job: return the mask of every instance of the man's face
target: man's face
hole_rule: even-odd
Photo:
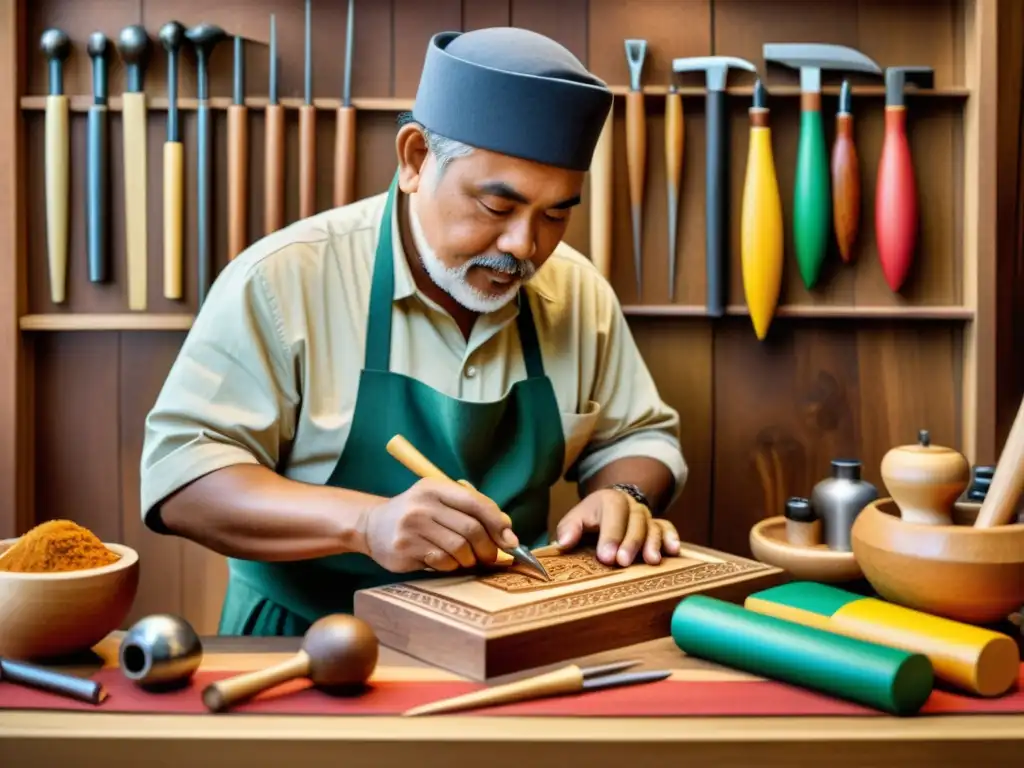
[[[413,235],[425,268],[434,281],[461,304],[476,312],[494,311],[515,297],[517,289],[543,265],[563,237],[572,208],[579,204],[584,174],[477,149],[468,155],[451,160],[440,175],[437,160],[425,147],[419,169],[403,166],[401,182],[404,192],[414,192],[411,203]]]

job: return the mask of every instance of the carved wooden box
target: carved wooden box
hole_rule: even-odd
[[[681,598],[698,592],[741,604],[748,594],[783,581],[783,571],[742,557],[686,544],[680,557],[668,558],[656,566],[639,563],[624,569],[601,565],[590,548],[563,554],[536,553],[553,579],[547,583],[515,567],[501,572],[415,580],[360,591],[355,594],[355,614],[371,625],[385,646],[477,681],[670,635],[670,616]]]

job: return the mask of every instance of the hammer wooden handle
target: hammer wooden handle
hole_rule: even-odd
[[[266,106],[265,185],[265,234],[271,234],[283,227],[285,219],[284,200],[285,120],[284,107],[278,103]]]
[[[316,106],[304,104],[299,107],[299,181],[300,191],[299,198],[300,218],[306,218],[312,216],[316,213]]]
[[[249,699],[271,688],[293,679],[309,676],[310,658],[304,650],[300,650],[291,658],[278,664],[212,683],[203,690],[202,696],[205,706],[211,711],[218,712],[229,708],[233,705]]]
[[[609,112],[595,148],[590,169],[590,195],[591,199],[590,222],[590,254],[592,262],[606,279],[610,279],[611,267],[613,199],[614,135],[614,109]]]
[[[337,109],[337,123],[334,176],[334,207],[340,207],[355,201],[355,160],[356,138],[356,109],[351,106],[342,106]]]
[[[183,216],[184,194],[183,180],[184,162],[183,144],[179,142],[165,142],[163,152],[164,180],[164,199],[163,203],[164,219],[164,296],[168,299],[181,299],[183,295],[182,275],[183,257]]]
[[[247,107],[243,104],[230,104],[227,109],[228,147],[227,169],[228,173],[228,260],[232,260],[245,249],[247,242],[247,214],[248,180],[248,144]]]
[[[126,248],[129,310],[144,311],[147,306],[147,156],[146,135],[147,129],[145,92],[125,92],[122,97],[122,108],[124,160]]]
[[[70,148],[69,143],[69,98],[65,95],[48,95],[46,99],[45,124],[45,171],[47,250],[51,298],[53,303],[60,304],[65,301],[68,251],[69,175]]]
[[[669,92],[666,98],[666,116],[665,139],[669,236],[669,291],[670,299],[674,299],[675,293],[678,229],[678,207],[681,184],[684,142],[684,130],[682,96],[677,92]]]
[[[1024,399],[1021,404],[1004,446],[989,487],[974,524],[977,528],[988,528],[1013,523],[1016,517],[1017,508],[1021,495],[1024,491]]]
[[[631,91],[626,93],[626,132],[627,166],[631,212],[633,231],[635,274],[638,296],[641,289],[641,276],[642,218],[646,164],[646,120],[643,91]]]

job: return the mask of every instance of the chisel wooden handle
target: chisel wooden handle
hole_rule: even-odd
[[[87,241],[87,260],[89,281],[103,284],[109,280],[110,243],[109,238],[109,186],[108,182],[109,166],[109,110],[106,104],[92,104],[89,109],[87,121],[87,167],[86,171]]]
[[[669,271],[669,292],[670,300],[674,300],[675,292],[677,251],[679,194],[681,186],[684,139],[683,108],[681,94],[676,91],[670,91],[666,97],[666,110],[665,141],[669,237],[668,247]]]
[[[1016,517],[1018,504],[1024,489],[1024,399],[1022,401],[999,459],[991,482],[974,524],[978,528],[987,528],[1013,523]]]
[[[355,198],[355,159],[356,137],[356,109],[351,106],[342,106],[337,109],[337,122],[334,175],[334,206],[339,207],[353,202]]]
[[[183,294],[182,275],[183,253],[183,219],[184,189],[183,185],[184,155],[182,142],[165,142],[163,151],[164,185],[164,200],[163,205],[164,227],[163,235],[164,245],[164,296],[168,299],[181,299]]]
[[[46,219],[48,263],[52,303],[62,304],[66,297],[67,254],[68,248],[69,185],[69,98],[65,95],[50,95],[46,97],[45,132]]]
[[[797,264],[805,287],[809,290],[815,287],[819,278],[827,248],[831,210],[829,162],[820,107],[820,92],[804,92],[801,96],[801,112],[793,206],[794,247]]]
[[[316,214],[316,107],[310,104],[303,104],[299,109],[299,179],[300,193],[299,198],[300,218],[306,218]]]
[[[860,211],[860,183],[858,161],[853,132],[853,117],[850,110],[849,83],[844,81],[840,103],[840,108],[836,117],[835,137],[833,146],[831,162],[834,230],[840,255],[843,261],[849,263],[852,259],[853,247],[857,234]]]
[[[270,104],[266,108],[265,183],[265,233],[269,235],[283,227],[285,219],[284,198],[285,121],[284,107],[279,104]]]
[[[646,163],[646,119],[644,103],[644,95],[642,91],[628,91],[626,95],[626,120],[627,166],[633,235],[635,275],[638,297],[641,291],[642,279],[641,273],[642,255],[642,216]]]
[[[590,169],[590,257],[595,266],[605,279],[610,279],[611,269],[613,198],[614,134],[614,106],[609,112],[595,148]]]
[[[248,150],[247,107],[243,104],[230,104],[227,109],[228,148],[227,169],[228,201],[228,261],[232,260],[246,248],[247,242],[246,226],[247,222],[248,172]]]
[[[146,97],[143,92],[125,92],[122,96],[122,108],[124,161],[126,248],[129,310],[142,312],[147,306],[147,238],[146,202],[147,198]]]

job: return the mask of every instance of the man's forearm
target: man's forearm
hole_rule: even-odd
[[[173,532],[228,557],[266,561],[300,560],[351,552],[365,552],[362,522],[367,511],[384,500],[376,496],[325,486],[310,485],[283,478],[265,467],[250,465],[237,465],[213,472],[191,483],[166,500],[160,508],[164,525]]]
[[[584,497],[595,491],[617,483],[635,484],[645,495],[652,505],[652,513],[661,514],[671,499],[675,484],[675,479],[670,469],[662,462],[656,459],[641,457],[625,457],[610,463],[599,470],[584,483],[580,484],[580,497]]]

